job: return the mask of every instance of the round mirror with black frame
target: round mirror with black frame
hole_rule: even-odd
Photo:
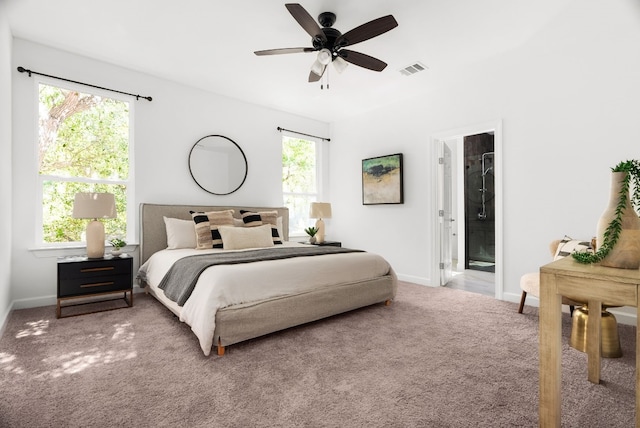
[[[248,168],[246,156],[238,144],[226,137],[219,135],[208,135],[197,141],[191,149],[189,156],[189,169],[192,177],[198,186],[210,193],[217,195],[228,195],[238,190],[243,184],[246,179]]]

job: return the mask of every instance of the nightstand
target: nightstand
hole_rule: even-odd
[[[58,259],[57,266],[57,304],[56,315],[58,319],[62,317],[62,308],[97,302],[97,300],[85,301],[79,303],[61,306],[62,302],[71,300],[84,299],[119,293],[123,294],[123,298],[129,307],[133,307],[133,287],[132,256],[114,257],[108,256],[100,259],[89,259],[85,257],[63,257]],[[107,300],[119,300],[120,297]],[[129,292],[129,299],[126,298]]]
[[[301,242],[301,243],[309,245],[328,246],[341,247],[341,242],[337,241],[325,241],[322,243],[314,243],[312,244],[307,241],[303,241],[305,242]]]

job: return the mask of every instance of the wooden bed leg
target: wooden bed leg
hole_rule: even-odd
[[[389,299],[387,300],[386,300],[384,304],[386,305],[384,306],[390,306],[392,302],[393,301]]]
[[[223,356],[225,352],[225,347],[221,345],[221,343],[220,339],[218,339],[217,352],[218,356]]]

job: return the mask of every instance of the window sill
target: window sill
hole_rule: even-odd
[[[82,244],[78,244],[72,245],[56,246],[48,246],[28,248],[28,251],[33,253],[37,257],[42,258],[66,256],[71,256],[84,255],[86,252],[86,245]],[[123,253],[130,253],[135,251],[139,245],[137,242],[132,244],[127,244],[123,249]],[[112,246],[105,246],[105,254],[108,254],[111,250]]]

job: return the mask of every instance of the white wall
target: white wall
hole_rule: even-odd
[[[576,1],[523,47],[489,61],[454,70],[431,69],[402,83],[409,94],[415,84],[416,99],[334,123],[331,127],[329,192],[334,213],[327,230],[328,239],[341,240],[345,246],[361,248],[385,255],[402,279],[428,284],[432,281],[431,226],[435,215],[433,171],[435,163],[429,138],[449,130],[502,119],[503,130],[504,240],[504,299],[515,300],[520,296],[519,277],[549,261],[548,242],[565,234],[589,239],[608,198],[609,168],[621,160],[639,157],[640,114],[640,55],[636,55],[640,40],[640,8],[634,0],[615,0],[605,5],[597,0]],[[11,71],[13,95],[13,152],[1,145],[2,155],[11,153],[13,162],[13,194],[12,295],[17,307],[52,303],[55,292],[55,258],[28,250],[34,246],[35,178],[35,135],[34,80],[14,71],[17,66],[155,97],[153,102],[136,101],[136,202],[280,205],[280,137],[276,125],[320,135],[330,135],[327,124],[244,103],[18,39],[14,42]],[[249,175],[244,186],[233,195],[218,197],[205,193],[191,181],[186,162],[189,149],[198,138],[209,133],[220,133],[237,141],[249,159]],[[404,205],[363,206],[361,202],[361,159],[398,152],[405,153],[405,201]],[[12,215],[0,212],[0,221]],[[0,120],[12,116],[0,112]],[[0,279],[0,310],[3,285]],[[434,88],[423,92],[422,85]]]
[[[56,253],[32,251],[35,246],[34,213],[41,208],[35,204],[36,180],[35,160],[36,152],[36,100],[34,79],[15,71],[17,65],[40,72],[152,97],[153,101],[135,101],[135,182],[136,206],[143,202],[188,204],[281,206],[281,134],[276,130],[277,126],[318,135],[328,135],[328,124],[241,102],[164,80],[22,40],[16,39],[13,45],[13,62],[11,74],[13,81],[13,166],[13,197],[12,296],[16,307],[54,304],[56,291]],[[191,147],[199,138],[211,134],[220,134],[233,139],[243,150],[248,160],[248,176],[243,186],[235,193],[225,196],[210,195],[195,184],[189,172],[187,160]]]
[[[501,119],[503,127],[504,243],[504,299],[516,301],[520,296],[519,279],[523,273],[534,271],[549,261],[548,242],[566,235],[588,239],[595,235],[596,223],[608,200],[610,168],[619,161],[640,157],[640,54],[640,6],[634,0],[617,0],[606,3],[591,0],[575,2],[524,46],[500,57],[459,70],[433,70],[406,79],[415,79],[416,91],[426,84],[438,87],[414,100],[332,124],[332,200],[334,208],[332,238],[340,239],[347,245],[378,252],[391,261],[401,278],[427,284],[437,281],[432,278],[431,229],[435,213],[431,198],[435,190],[432,173],[435,163],[429,137],[450,130]],[[360,165],[362,158],[404,152],[405,205],[365,206],[361,204]]]
[[[12,149],[11,144],[11,62],[12,38],[4,8],[6,7],[4,2],[0,2],[0,140],[0,200],[4,201],[0,206],[0,235],[5,244],[10,243],[12,234],[11,217],[11,175],[12,171],[11,156]],[[11,245],[1,245],[0,250],[0,326],[3,326],[11,305],[10,291],[10,285]]]

